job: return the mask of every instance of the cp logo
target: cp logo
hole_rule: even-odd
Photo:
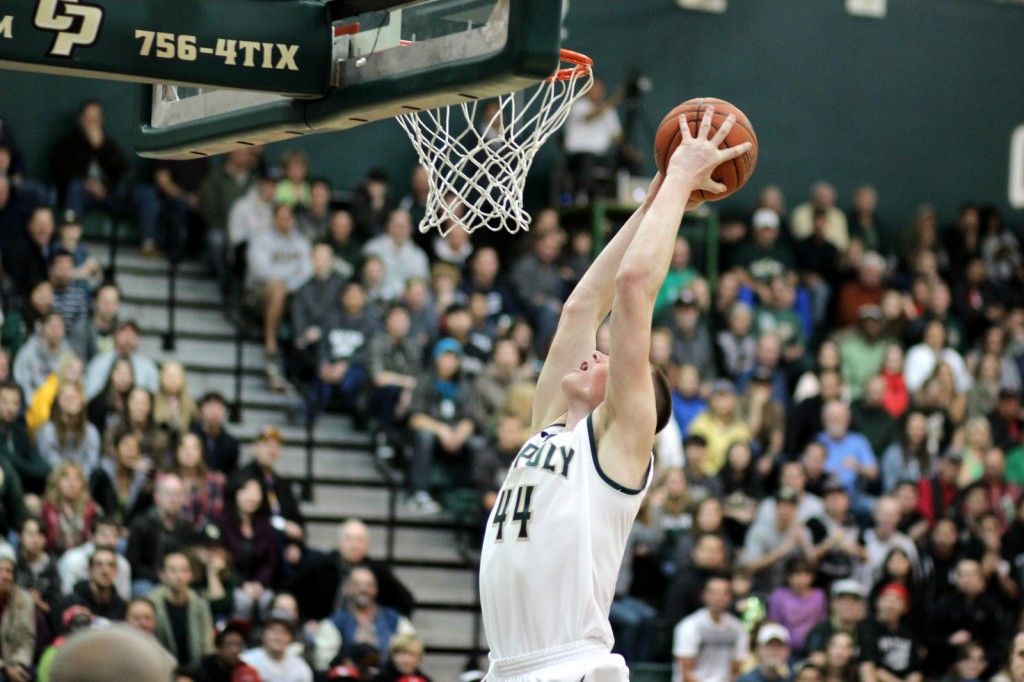
[[[50,56],[70,58],[77,46],[87,47],[95,43],[98,38],[104,15],[103,9],[99,6],[82,3],[77,0],[39,0],[34,18],[34,26],[42,30],[54,31],[56,35],[48,53]]]

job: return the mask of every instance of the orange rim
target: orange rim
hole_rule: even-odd
[[[580,75],[587,75],[591,72],[593,64],[593,60],[589,57],[580,53],[565,49],[560,49],[560,58],[561,62],[570,64],[573,66],[558,69],[552,76],[548,78],[548,82],[569,80]]]

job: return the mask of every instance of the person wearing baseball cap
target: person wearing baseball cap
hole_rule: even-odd
[[[199,679],[205,682],[262,682],[262,678],[255,668],[242,661],[240,657],[251,634],[251,626],[246,620],[232,619],[227,621],[216,630],[214,641],[216,652],[203,658],[199,667]]]
[[[889,679],[894,678],[911,682],[920,682],[923,672],[918,650],[922,643],[904,620],[910,608],[910,595],[906,586],[896,582],[891,582],[881,587],[875,602],[875,616],[866,623],[861,643],[861,674],[864,679]],[[888,673],[884,678],[878,674],[882,669]]]
[[[795,272],[797,262],[792,249],[780,239],[780,216],[772,209],[763,208],[755,211],[751,221],[753,236],[752,240],[742,242],[736,249],[733,264],[741,270],[741,276],[745,283],[754,288],[759,300],[765,301],[771,299],[770,282],[773,277]]]
[[[756,645],[757,667],[738,677],[737,682],[779,682],[789,679],[790,673],[788,665],[788,660],[790,656],[790,633],[784,626],[774,622],[766,621],[759,627],[756,637]]]
[[[297,623],[291,612],[282,609],[272,609],[266,617],[261,638],[261,647],[248,650],[241,654],[241,660],[256,669],[263,680],[287,680],[297,682],[313,682],[313,673],[308,663],[300,656],[290,651],[289,647],[295,639]]]
[[[858,581],[850,578],[834,581],[830,589],[829,617],[815,625],[807,636],[805,650],[810,662],[823,667],[826,662],[826,650],[829,640],[837,633],[842,632],[850,635],[857,647],[863,637],[864,621],[866,614],[866,588]]]
[[[239,440],[226,429],[229,403],[223,395],[215,390],[203,395],[198,402],[199,416],[191,425],[191,431],[201,438],[204,446],[203,451],[208,467],[229,476],[233,474],[238,466],[240,447]]]

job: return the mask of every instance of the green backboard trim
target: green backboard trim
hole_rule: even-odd
[[[349,63],[340,64],[336,75],[340,84],[325,97],[308,100],[283,100],[267,103],[250,109],[159,129],[149,125],[152,103],[152,87],[142,85],[136,98],[139,124],[134,137],[136,151],[142,155],[160,158],[194,158],[197,148],[209,153],[221,153],[238,148],[240,144],[261,144],[308,134],[345,129],[419,109],[427,109],[490,97],[521,89],[546,78],[558,68],[561,25],[561,3],[554,0],[509,0],[508,28],[503,45],[489,54],[464,58],[440,64],[428,64],[418,69],[402,62],[404,48],[395,48],[377,56],[382,58],[379,68],[387,72],[389,62],[394,67],[390,75],[374,78],[356,73],[352,83],[346,74],[359,67]],[[473,36],[461,34],[456,40],[474,40]]]

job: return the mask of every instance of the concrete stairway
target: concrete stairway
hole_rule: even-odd
[[[372,555],[385,558],[389,549],[397,574],[414,593],[419,605],[413,621],[428,649],[423,669],[438,682],[456,680],[472,652],[474,629],[478,627],[481,647],[486,651],[475,605],[475,568],[458,548],[451,524],[442,519],[425,520],[404,516],[401,509],[400,475],[381,468],[373,456],[369,435],[356,429],[350,416],[327,414],[318,419],[312,430],[312,452],[307,451],[307,431],[299,397],[269,392],[264,381],[262,348],[258,342],[246,339],[242,345],[241,422],[229,425],[232,432],[246,444],[268,423],[280,427],[285,438],[280,470],[293,478],[297,493],[307,487],[311,497],[302,506],[308,520],[309,544],[325,550],[335,547],[338,523],[354,515],[366,520],[372,532]],[[190,392],[196,397],[209,390],[220,390],[230,401],[235,397],[236,329],[223,311],[216,282],[197,265],[189,263],[179,267],[176,290],[174,350],[165,349],[164,336],[168,330],[168,266],[165,261],[141,259],[135,246],[122,246],[117,257],[117,280],[123,292],[123,316],[136,318],[142,329],[141,350],[160,362],[175,359],[185,364]],[[105,263],[107,245],[93,242],[89,250]],[[388,519],[393,512],[395,519],[393,537],[388,535]],[[312,463],[312,476],[306,487],[307,455]]]

